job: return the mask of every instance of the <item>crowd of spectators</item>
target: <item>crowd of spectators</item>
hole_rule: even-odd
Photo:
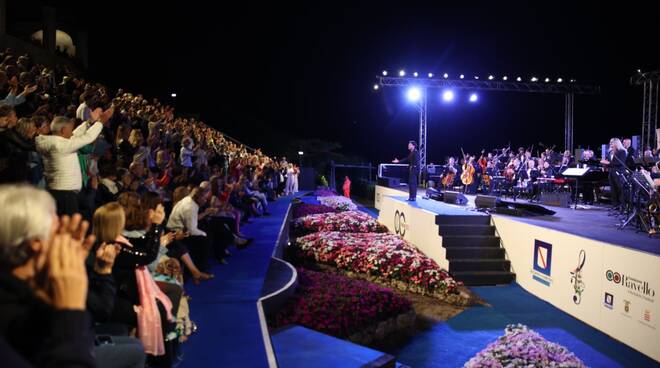
[[[11,366],[171,367],[179,358],[178,347],[197,327],[189,317],[189,304],[185,292],[187,281],[197,284],[213,278],[211,264],[227,264],[231,245],[241,250],[253,241],[241,232],[241,225],[269,214],[269,204],[280,196],[297,191],[297,169],[283,159],[278,161],[232,140],[199,120],[178,117],[172,107],[123,90],[112,91],[100,83],[93,83],[62,66],[47,66],[34,63],[27,54],[18,56],[7,50],[0,52],[0,108],[0,322],[0,355]]]

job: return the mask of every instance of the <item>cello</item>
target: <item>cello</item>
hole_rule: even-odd
[[[455,178],[456,173],[452,171],[452,169],[450,166],[449,172],[443,177],[441,182],[444,187],[453,186],[453,185]],[[450,160],[448,158],[448,166]]]
[[[473,159],[473,157],[464,158],[465,162],[462,167],[463,171],[461,174],[461,182],[466,186],[468,186],[472,184],[474,180],[474,176],[475,170],[474,166],[472,165]],[[466,157],[462,149],[461,147],[461,151],[463,152],[464,157]]]

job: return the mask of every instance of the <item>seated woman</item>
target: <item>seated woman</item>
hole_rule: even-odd
[[[121,234],[124,229],[126,218],[123,207],[118,202],[111,202],[95,210],[93,221],[93,232],[97,239],[97,248],[113,242],[119,246],[119,252],[116,257],[112,272],[117,288],[115,303],[110,320],[125,324],[131,328],[136,328],[138,337],[142,343],[145,351],[149,356],[148,360],[152,366],[165,367],[171,367],[172,363],[175,337],[173,321],[173,306],[171,300],[158,288],[146,266],[157,257],[160,244],[159,240],[163,230],[153,225],[148,234],[149,239],[156,237],[157,241],[150,241],[140,245],[134,245]],[[158,219],[154,216],[151,221],[157,223]]]

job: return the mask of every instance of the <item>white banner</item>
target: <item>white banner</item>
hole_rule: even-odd
[[[390,231],[400,236],[414,245],[427,256],[435,261],[438,265],[444,269],[448,269],[448,262],[446,258],[446,250],[442,246],[442,239],[439,233],[439,229],[435,222],[436,214],[418,207],[415,203],[406,202],[407,194],[396,190],[396,195],[386,195],[381,193],[380,201],[379,222],[387,226]],[[378,194],[378,188],[383,188],[378,186],[377,185],[376,190]]]
[[[516,273],[516,280],[524,289],[584,322],[602,331],[660,362],[660,331],[657,321],[660,317],[660,306],[655,293],[660,290],[660,257],[650,254],[533,225],[526,224],[511,218],[494,215],[493,220],[512,266],[512,271]]]

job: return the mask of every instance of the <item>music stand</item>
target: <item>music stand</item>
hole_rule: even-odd
[[[588,166],[587,168],[568,168],[563,171],[562,174],[564,177],[575,178],[575,202],[574,209],[577,209],[578,202],[579,198],[578,185],[579,178],[583,177],[589,170]]]

